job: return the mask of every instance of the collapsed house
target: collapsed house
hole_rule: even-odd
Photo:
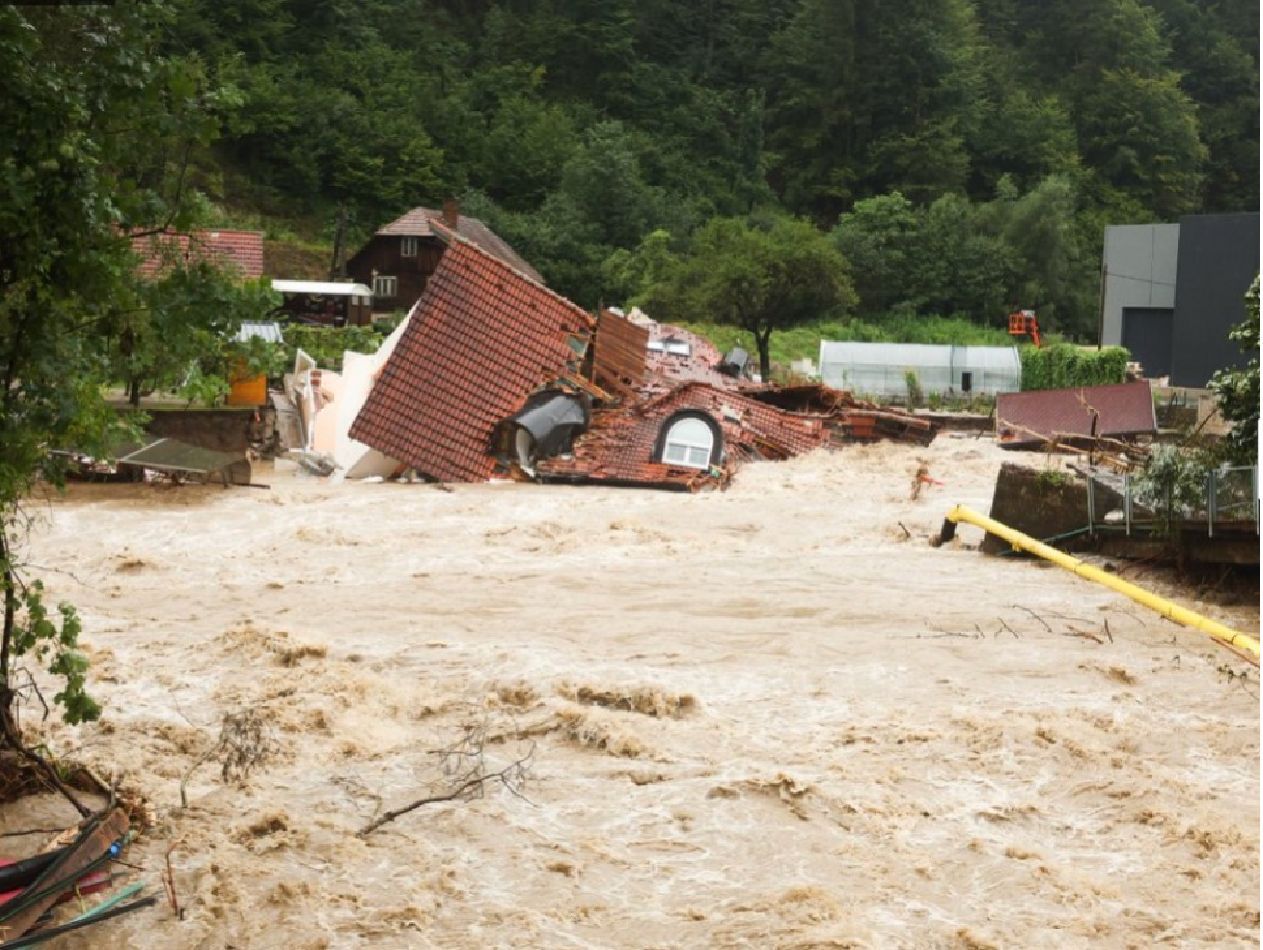
[[[326,445],[346,475],[415,473],[430,480],[471,482],[499,478],[698,490],[725,485],[743,461],[785,459],[828,445],[890,437],[926,444],[935,434],[931,422],[856,402],[846,393],[818,385],[785,389],[750,382],[743,374],[748,358],[738,350],[722,356],[710,343],[684,329],[606,310],[596,317],[497,256],[435,222],[433,227],[449,246],[408,317],[378,354],[347,363],[336,385],[320,371],[308,368],[306,394],[316,404],[313,448]]]

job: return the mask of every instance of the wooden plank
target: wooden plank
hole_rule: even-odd
[[[0,924],[0,939],[11,940],[23,935],[67,891],[75,887],[78,879],[85,868],[108,851],[111,845],[127,833],[129,826],[128,818],[121,809],[115,808],[92,832],[69,851],[62,860],[53,865],[30,886],[33,892],[49,891],[35,901]],[[54,882],[62,882],[59,886],[50,887]]]
[[[602,311],[593,343],[593,373],[595,381],[605,388],[624,393],[636,388],[644,380],[649,332],[647,328],[635,324],[608,311]]]

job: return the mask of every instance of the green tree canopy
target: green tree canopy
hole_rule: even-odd
[[[841,314],[855,299],[845,259],[821,233],[808,222],[779,215],[757,215],[751,218],[714,219],[698,231],[666,288],[659,292],[668,306],[668,315],[735,325],[751,333],[758,349],[761,375],[767,380],[771,373],[769,341],[774,331]]]
[[[234,97],[209,82],[197,58],[154,54],[155,39],[171,24],[164,4],[121,2],[116,6],[0,7],[0,186],[0,465],[0,583],[4,604],[3,639],[0,643],[0,732],[8,743],[20,745],[13,709],[12,665],[18,654],[34,654],[66,683],[56,698],[70,722],[95,717],[97,709],[83,691],[86,661],[76,648],[79,621],[70,605],[59,607],[60,627],[43,604],[38,582],[24,583],[15,544],[21,533],[20,507],[39,477],[59,484],[62,475],[55,449],[75,449],[105,456],[118,419],[104,404],[100,390],[110,377],[107,340],[117,337],[140,310],[129,233],[189,225],[193,210],[189,155],[209,142]],[[178,325],[162,343],[178,346]]]
[[[1245,368],[1217,371],[1210,382],[1210,388],[1217,394],[1221,415],[1233,425],[1226,442],[1227,454],[1231,460],[1244,465],[1257,464],[1259,456],[1258,427],[1260,408],[1260,318],[1259,279],[1257,275],[1246,296],[1246,319],[1231,331],[1230,338],[1237,342],[1248,358]]]

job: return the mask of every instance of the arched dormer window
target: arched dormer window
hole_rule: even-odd
[[[688,412],[675,414],[667,420],[660,430],[655,459],[665,464],[702,469],[718,462],[722,451],[722,431],[714,420],[706,414],[698,412]]]

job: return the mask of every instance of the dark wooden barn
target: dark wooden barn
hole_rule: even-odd
[[[354,280],[370,287],[373,292],[373,311],[378,314],[407,310],[421,295],[429,278],[435,271],[446,247],[437,229],[447,228],[533,280],[543,283],[542,277],[505,242],[478,219],[460,215],[458,203],[449,199],[441,211],[423,207],[415,208],[378,230],[370,240],[346,262],[346,273]]]

